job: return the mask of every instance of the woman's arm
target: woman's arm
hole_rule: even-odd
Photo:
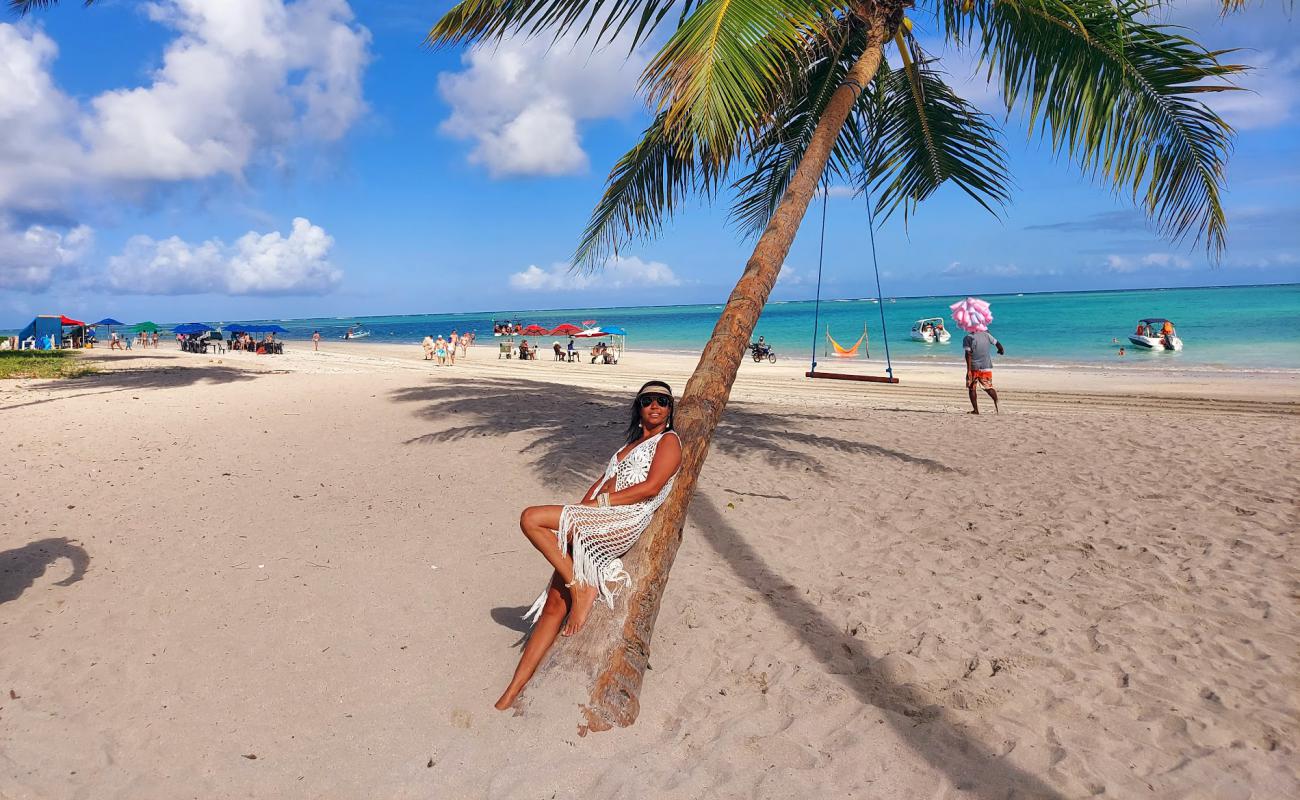
[[[656,452],[645,481],[609,494],[609,505],[629,505],[653,498],[673,476],[681,465],[681,450],[680,439],[675,435],[663,435],[656,448]],[[587,505],[597,505],[594,501]]]

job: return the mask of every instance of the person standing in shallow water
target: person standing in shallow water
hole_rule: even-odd
[[[966,380],[970,402],[972,406],[971,414],[979,415],[977,387],[983,388],[995,404],[995,413],[999,412],[998,403],[998,396],[993,384],[991,351],[994,347],[999,355],[1006,354],[1002,344],[986,331],[973,331],[964,337],[963,346],[966,369]]]
[[[522,691],[563,628],[563,635],[570,636],[582,629],[598,597],[613,609],[614,592],[608,584],[632,585],[619,560],[641,536],[672,487],[682,456],[680,440],[673,428],[674,399],[668,383],[652,380],[642,387],[633,400],[625,444],[611,457],[603,474],[594,481],[579,504],[535,506],[524,509],[520,521],[521,531],[554,568],[549,584],[528,613],[535,623],[509,685],[494,706],[499,710],[506,710]]]

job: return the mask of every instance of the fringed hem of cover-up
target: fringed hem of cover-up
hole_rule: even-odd
[[[611,610],[618,590],[609,590],[605,584],[612,583],[619,583],[624,588],[631,588],[633,584],[630,574],[626,571],[620,559],[615,559],[607,564],[604,571],[604,580],[599,584],[602,590],[602,597],[608,596],[607,602]],[[521,618],[535,626],[541,615],[548,597],[550,585],[548,583],[528,610]]]

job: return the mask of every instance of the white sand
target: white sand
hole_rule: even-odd
[[[545,564],[517,532],[522,506],[572,498],[618,443],[630,390],[652,376],[683,386],[692,358],[631,353],[619,367],[498,361],[486,347],[455,368],[434,368],[411,349],[333,342],[319,355],[295,346],[285,358],[95,352],[116,371],[77,381],[0,383],[0,455],[9,469],[0,519],[0,798],[97,798],[1038,797],[1278,798],[1300,794],[1296,756],[1298,647],[1296,551],[1300,407],[1295,376],[998,370],[1004,414],[969,418],[959,370],[910,371],[900,387],[806,381],[800,364],[745,365],[701,481],[658,625],[637,726],[579,739],[573,712],[501,715],[490,708],[516,662],[520,612],[546,578]]]

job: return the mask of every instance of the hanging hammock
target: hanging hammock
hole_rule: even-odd
[[[861,345],[867,342],[868,346],[865,352],[866,357],[870,358],[868,335],[865,323],[863,332],[857,341],[851,347],[847,348],[841,345],[834,339],[829,330],[829,326],[827,326],[826,337],[834,355],[838,357],[855,357]]]

